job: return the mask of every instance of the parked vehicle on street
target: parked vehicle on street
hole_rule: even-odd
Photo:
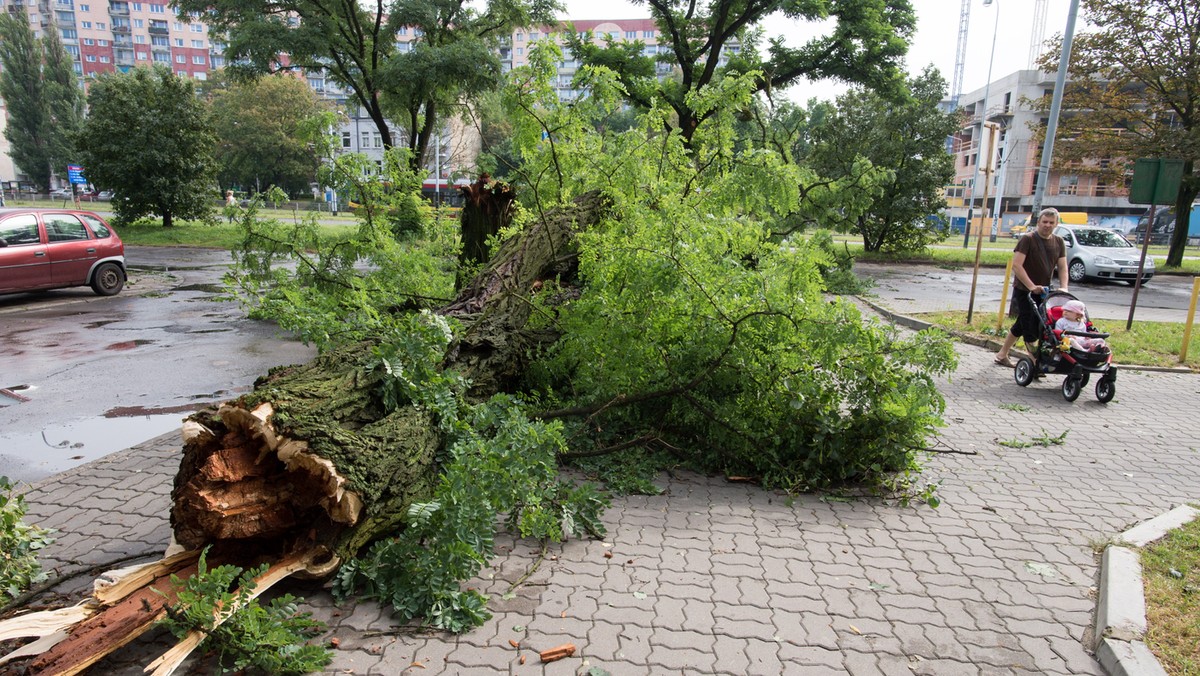
[[[0,295],[88,285],[97,295],[110,296],[121,292],[127,278],[123,243],[115,231],[99,216],[88,211],[40,209],[0,209]]]
[[[1059,226],[1054,232],[1063,238],[1066,248],[1069,278],[1072,283],[1088,280],[1120,280],[1132,284],[1136,280],[1141,251],[1123,237],[1110,229],[1090,226]],[[1154,260],[1148,256],[1145,262],[1142,283],[1148,282],[1155,274]]]
[[[73,189],[69,186],[60,188],[50,191],[50,199],[72,199],[74,195]]]
[[[99,190],[87,193],[81,196],[81,201],[98,202],[104,202],[111,201],[113,196],[113,192],[109,190]]]
[[[1150,243],[1154,245],[1164,245],[1170,243],[1176,224],[1176,215],[1173,207],[1160,207],[1156,209],[1154,226],[1151,230],[1151,236]],[[1187,240],[1189,246],[1200,241],[1200,204],[1194,204],[1190,213]],[[1149,210],[1139,220],[1138,224],[1130,236],[1131,240],[1138,244],[1143,242],[1149,219]]]

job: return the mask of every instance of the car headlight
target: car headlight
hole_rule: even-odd
[[[1114,261],[1110,258],[1102,255],[1098,255],[1094,257],[1094,262],[1099,265],[1115,265]]]
[[[1149,257],[1147,257],[1145,261],[1145,268],[1153,268],[1155,264],[1153,259]]]

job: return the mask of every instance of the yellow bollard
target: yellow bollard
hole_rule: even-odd
[[[1003,285],[1000,306],[997,318],[996,330],[1000,331],[1003,327],[1006,312],[1006,308],[1008,297],[1009,286],[1011,279],[1013,264],[1011,256],[1007,263]]]
[[[1184,329],[1182,345],[1179,360],[1184,363],[1186,360],[1193,322],[1194,320],[1198,297],[1200,297],[1200,277],[1196,277],[1194,280],[1192,296],[1188,314]]]

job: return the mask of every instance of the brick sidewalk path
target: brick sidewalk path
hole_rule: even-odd
[[[980,348],[960,346],[961,368],[943,384],[948,424],[939,442],[945,453],[933,455],[920,479],[938,483],[942,507],[902,506],[875,498],[842,502],[811,495],[789,496],[690,474],[662,479],[663,495],[620,498],[604,518],[610,532],[606,542],[574,541],[550,548],[535,571],[511,594],[505,594],[540,558],[529,544],[503,544],[494,568],[473,585],[492,595],[493,620],[463,636],[396,628],[379,605],[364,602],[337,608],[325,593],[298,588],[341,643],[328,673],[387,674],[574,674],[596,667],[612,674],[1102,674],[1089,649],[1098,565],[1094,545],[1181,502],[1200,500],[1200,460],[1195,419],[1200,383],[1195,375],[1122,371],[1115,402],[1100,406],[1088,387],[1074,405],[1062,400],[1057,376],[1023,389]],[[29,491],[30,521],[59,529],[59,541],[46,552],[50,566],[65,571],[133,554],[161,551],[170,536],[166,516],[178,442],[169,435],[52,478]],[[95,673],[135,674],[168,645],[161,635],[128,647]],[[580,647],[577,656],[542,666],[535,652],[569,641]],[[1006,448],[997,441],[1065,434],[1062,446]],[[1027,412],[1001,407],[1021,403]]]

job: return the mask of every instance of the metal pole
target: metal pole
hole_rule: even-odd
[[[1072,0],[1067,21],[1049,116],[1046,135],[1034,193],[1034,200],[1030,223],[1031,230],[1042,208],[1053,152],[1058,122],[1065,85],[1079,4],[1079,0]]]
[[[971,324],[979,270],[982,244],[983,221],[981,217],[980,232],[976,239],[976,247],[972,281],[966,323]],[[990,162],[991,150],[994,146],[995,133],[998,126],[989,122],[986,126],[988,130],[988,138],[989,162],[988,167],[984,170],[985,178],[983,197],[984,208],[983,213],[985,219],[987,213],[986,204],[990,182],[991,170]]]
[[[1131,330],[1132,323],[1139,293],[1141,287],[1144,265],[1153,231],[1155,219],[1156,204],[1152,203],[1148,217],[1147,227],[1143,237],[1142,249],[1137,274],[1135,281],[1126,327],[1126,331]]]
[[[975,196],[982,159],[978,154],[978,150],[982,150],[982,139],[986,122],[987,109],[990,92],[990,85],[992,77],[992,68],[994,61],[994,55],[999,23],[999,5],[997,2],[996,19],[993,34],[992,49],[990,55],[986,82],[983,95],[982,108],[980,115],[980,135],[971,189],[971,200],[969,204],[966,224],[964,230],[964,240],[963,247],[967,248],[969,244],[970,234],[973,219]],[[981,211],[986,214],[987,210],[986,197],[987,188],[985,185],[984,194],[984,201],[981,207]],[[990,5],[995,0],[984,0],[984,6]],[[982,216],[981,219],[981,231],[976,235],[982,238]]]

